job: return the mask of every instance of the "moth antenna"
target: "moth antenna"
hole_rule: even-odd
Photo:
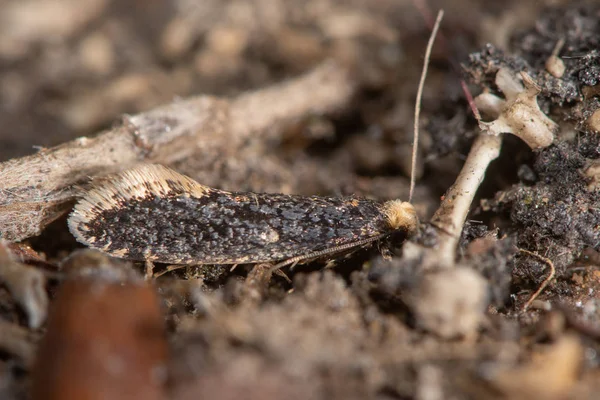
[[[411,203],[415,185],[415,174],[418,145],[419,133],[419,123],[422,95],[431,53],[436,36],[444,14],[444,10],[440,10],[437,15],[437,17],[430,36],[426,50],[423,67],[419,83],[416,99],[414,121],[414,131],[411,166],[411,171],[409,195],[408,203],[410,201]]]

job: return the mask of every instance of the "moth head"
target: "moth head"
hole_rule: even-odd
[[[409,236],[417,232],[419,221],[414,207],[411,203],[399,200],[391,200],[383,203],[382,211],[386,217],[386,220],[390,228],[394,230],[404,230]]]

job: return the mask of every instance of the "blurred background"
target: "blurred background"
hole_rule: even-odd
[[[350,62],[360,62],[366,88],[381,98],[384,92],[393,92],[395,98],[404,91],[412,96],[432,20],[440,7],[447,11],[443,27],[452,58],[459,60],[488,41],[501,48],[507,46],[508,34],[519,27],[529,25],[541,7],[565,3],[557,0],[538,1],[526,0],[494,2],[477,0],[344,0],[309,0],[305,1],[261,0],[248,1],[194,0],[1,0],[0,5],[0,161],[32,153],[40,147],[53,146],[79,136],[90,135],[114,125],[123,113],[136,113],[181,97],[197,94],[233,95],[301,74],[325,59],[332,57]],[[377,112],[360,106],[362,113],[358,118],[366,127],[365,114]],[[455,85],[441,88],[456,91]],[[404,89],[406,77],[410,86]]]

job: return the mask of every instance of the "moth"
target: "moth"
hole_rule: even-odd
[[[119,258],[175,264],[226,264],[271,263],[277,268],[343,253],[363,247],[396,233],[409,236],[417,230],[418,220],[414,207],[408,202],[393,200],[382,203],[365,198],[308,196],[224,191],[205,186],[162,165],[146,164],[107,178],[87,192],[76,204],[68,220],[69,229],[79,242]]]

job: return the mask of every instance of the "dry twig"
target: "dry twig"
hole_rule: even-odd
[[[474,142],[463,167],[454,184],[448,189],[440,206],[432,218],[432,224],[438,228],[440,236],[436,250],[430,254],[430,261],[426,264],[441,267],[450,267],[454,265],[456,256],[456,249],[464,224],[477,189],[483,180],[489,163],[498,157],[501,145],[501,138],[480,133]]]
[[[510,133],[519,137],[533,149],[538,149],[546,147],[552,144],[559,126],[541,111],[537,102],[537,97],[542,90],[528,74],[521,72],[522,84],[508,69],[502,68],[496,74],[495,82],[505,95],[506,101],[490,93],[483,93],[475,98],[475,103],[480,110],[495,118],[492,122],[478,121],[481,131],[491,135],[499,135],[503,133]]]
[[[92,138],[83,137],[29,156],[11,160],[0,164],[0,237],[12,241],[20,240],[39,234],[44,227],[67,211],[76,193],[74,185],[84,182],[91,176],[101,176],[121,170],[142,162],[169,164],[195,154],[211,159],[220,156],[225,152],[245,145],[249,139],[262,140],[278,136],[285,124],[314,113],[322,114],[341,109],[350,101],[357,84],[347,69],[334,62],[326,62],[305,75],[285,83],[239,96],[231,100],[206,96],[200,96],[174,102],[137,115],[125,117],[122,125]]]
[[[426,265],[430,266],[447,267],[455,265],[456,249],[464,223],[477,190],[483,180],[488,166],[499,154],[501,146],[500,133],[507,132],[517,135],[534,149],[548,146],[552,143],[557,125],[540,111],[536,98],[539,93],[539,88],[527,74],[521,74],[525,87],[506,71],[501,69],[496,75],[496,83],[506,96],[506,101],[485,92],[476,98],[474,104],[480,109],[496,119],[488,123],[479,121],[481,132],[473,144],[466,161],[456,181],[445,195],[441,205],[432,218],[432,223],[441,231],[436,253],[430,253]]]

